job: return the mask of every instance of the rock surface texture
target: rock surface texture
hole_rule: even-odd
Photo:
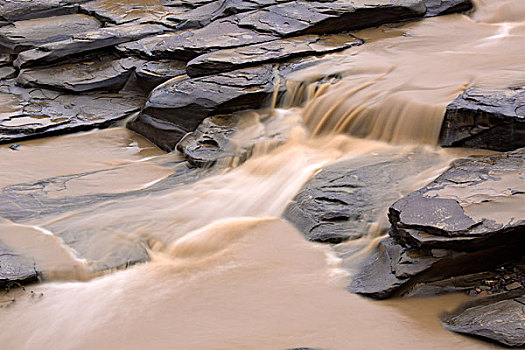
[[[525,146],[525,88],[511,88],[503,90],[490,91],[479,89],[469,89],[448,106],[440,137],[440,144],[444,146],[451,146],[485,148],[503,151],[511,150]]]
[[[389,218],[392,226],[389,238],[381,242],[375,253],[364,265],[349,287],[350,291],[378,298],[402,294],[417,294],[416,290],[426,283],[442,280],[455,276],[484,271],[522,256],[525,242],[525,218],[523,210],[525,203],[525,148],[515,151],[491,156],[484,158],[459,161],[432,183],[396,202],[389,208]]]

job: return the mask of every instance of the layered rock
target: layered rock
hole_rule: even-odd
[[[442,323],[449,330],[456,332],[485,338],[489,340],[498,342],[507,346],[516,347],[520,347],[525,346],[525,287],[510,293],[489,298],[469,303],[448,314],[444,315]]]
[[[414,290],[427,283],[446,279],[455,276],[488,270],[522,255],[525,242],[525,217],[522,209],[525,203],[525,149],[484,158],[460,161],[430,184],[393,204],[388,211],[392,227],[389,238],[382,242],[371,258],[365,263],[349,287],[350,291],[378,298],[402,294],[417,294]]]
[[[485,148],[502,151],[511,150],[525,146],[525,88],[512,88],[501,90],[486,90],[473,88],[466,91],[448,106],[441,131],[439,143],[443,146],[464,147]]]
[[[0,241],[0,290],[2,290],[24,284],[34,282],[38,280],[38,275],[34,265],[34,262],[30,259],[14,252]]]
[[[15,22],[0,28],[0,45],[8,48],[14,52],[18,52],[39,46],[47,43],[71,39],[73,35],[82,33],[99,28],[101,25],[99,21],[92,17],[80,14],[71,14],[73,15],[56,16]]]
[[[427,10],[424,17],[429,17],[467,11],[472,9],[472,2],[469,0],[423,0]]]
[[[143,103],[143,99],[139,96],[115,94],[103,94],[99,93],[79,95],[69,95],[46,89],[27,89],[16,87],[12,81],[0,86],[0,92],[5,100],[9,102],[0,120],[0,143],[7,143],[25,139],[74,132],[113,125],[117,122],[126,118],[139,111]]]

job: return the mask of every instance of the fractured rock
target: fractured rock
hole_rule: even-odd
[[[80,14],[69,15],[41,18],[15,22],[9,25],[0,28],[0,45],[9,49],[13,52],[18,52],[39,46],[43,44],[70,39],[73,35],[83,33],[87,31],[99,28],[101,25],[99,21],[92,17]]]
[[[77,4],[87,0],[33,0],[29,1],[25,0],[4,0],[0,2],[0,17],[10,22],[25,20],[43,17],[58,16],[60,15],[76,13],[79,9]]]
[[[525,147],[525,88],[512,88],[501,90],[486,90],[474,88],[467,90],[448,106],[441,131],[439,144],[443,146],[483,148],[504,151]]]
[[[130,76],[135,67],[137,60],[132,58],[114,59],[107,57],[94,57],[93,60],[84,60],[77,63],[70,63],[46,67],[47,68],[36,68],[22,69],[17,79],[17,84],[27,87],[40,87],[58,90],[70,91],[76,93],[95,90],[114,91],[119,91],[124,85]]]
[[[361,45],[363,41],[347,34],[324,35],[323,36],[311,35],[301,36],[287,39],[277,40],[266,43],[245,46],[237,48],[216,51],[199,56],[189,62],[186,69],[189,76],[209,75],[214,73],[238,69],[243,67],[285,60],[294,57],[312,55],[318,55],[348,48],[357,45]]]
[[[185,69],[186,63],[181,61],[173,60],[159,60],[155,61],[144,61],[136,67],[135,73],[137,80],[137,84],[144,90],[148,92],[159,85],[175,77],[183,75],[186,73]]]

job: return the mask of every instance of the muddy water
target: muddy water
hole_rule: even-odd
[[[359,32],[369,44],[332,57],[335,62],[323,68],[325,73],[343,76],[341,80],[325,87],[301,109],[289,110],[304,119],[307,128],[292,131],[290,143],[269,152],[262,152],[237,168],[222,170],[193,184],[124,199],[91,204],[82,208],[15,222],[0,221],[0,240],[17,251],[33,257],[47,280],[43,283],[0,296],[0,343],[2,347],[28,349],[155,348],[202,349],[281,349],[305,346],[326,349],[402,348],[407,349],[481,349],[495,346],[446,332],[440,326],[435,315],[460,303],[462,296],[377,302],[345,292],[351,266],[343,270],[341,258],[328,246],[311,243],[278,216],[301,187],[321,167],[342,158],[360,160],[382,154],[407,154],[411,152],[437,152],[440,159],[422,174],[408,174],[405,182],[392,185],[400,196],[422,186],[440,173],[450,161],[475,151],[446,151],[416,144],[435,143],[444,106],[468,86],[501,87],[525,82],[523,10],[523,1],[479,0],[473,16],[456,15]],[[0,183],[4,186],[81,173],[90,174],[63,188],[49,189],[48,196],[58,198],[136,191],[167,178],[171,173],[162,163],[180,161],[178,154],[161,154],[149,143],[123,129],[119,128],[22,143],[17,152],[0,146],[1,164],[10,164],[0,170]],[[147,240],[151,262],[101,276],[58,237],[69,230],[81,230],[98,235],[115,233],[127,240]],[[319,77],[319,70],[310,70],[297,76],[298,81]],[[370,249],[378,238],[374,236],[353,244]],[[338,130],[369,139],[358,139],[343,135],[322,135]],[[93,245],[92,249],[113,248]]]

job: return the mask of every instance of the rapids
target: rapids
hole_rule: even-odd
[[[525,2],[521,0],[477,0],[475,12],[465,15],[452,15],[364,30],[354,34],[366,40],[366,45],[326,57],[328,62],[296,74],[283,101],[306,99],[304,106],[277,110],[298,117],[288,142],[280,147],[260,150],[244,164],[219,170],[196,182],[137,196],[102,202],[56,214],[48,214],[14,222],[6,219],[0,220],[0,240],[13,249],[35,257],[35,262],[44,273],[45,282],[0,295],[0,342],[2,348],[33,349],[151,348],[202,349],[282,349],[305,346],[326,349],[368,349],[372,348],[411,349],[479,349],[497,346],[447,332],[440,326],[435,314],[455,306],[465,298],[458,296],[376,302],[346,292],[352,269],[330,246],[308,242],[296,229],[280,218],[288,202],[321,167],[341,159],[361,159],[383,154],[407,154],[418,151],[438,152],[440,160],[422,174],[407,174],[404,182],[392,185],[399,197],[426,184],[441,173],[451,161],[466,155],[488,153],[476,150],[444,150],[435,148],[445,106],[469,86],[500,88],[525,84]],[[143,139],[123,128],[109,129],[23,142],[17,152],[0,146],[0,185],[5,186],[82,173],[89,175],[73,179],[66,188],[48,188],[48,195],[55,199],[70,196],[124,193],[150,188],[173,173],[161,164],[181,161],[180,154],[165,154]],[[112,243],[118,246],[122,241],[145,242],[152,261],[105,274],[96,271],[58,237],[71,230],[83,230],[95,236],[114,234],[120,238]],[[361,240],[343,244],[369,250],[384,232],[385,216],[377,217],[378,228]],[[314,92],[306,87],[323,77],[337,77]],[[111,247],[94,244],[90,250],[102,255]]]

